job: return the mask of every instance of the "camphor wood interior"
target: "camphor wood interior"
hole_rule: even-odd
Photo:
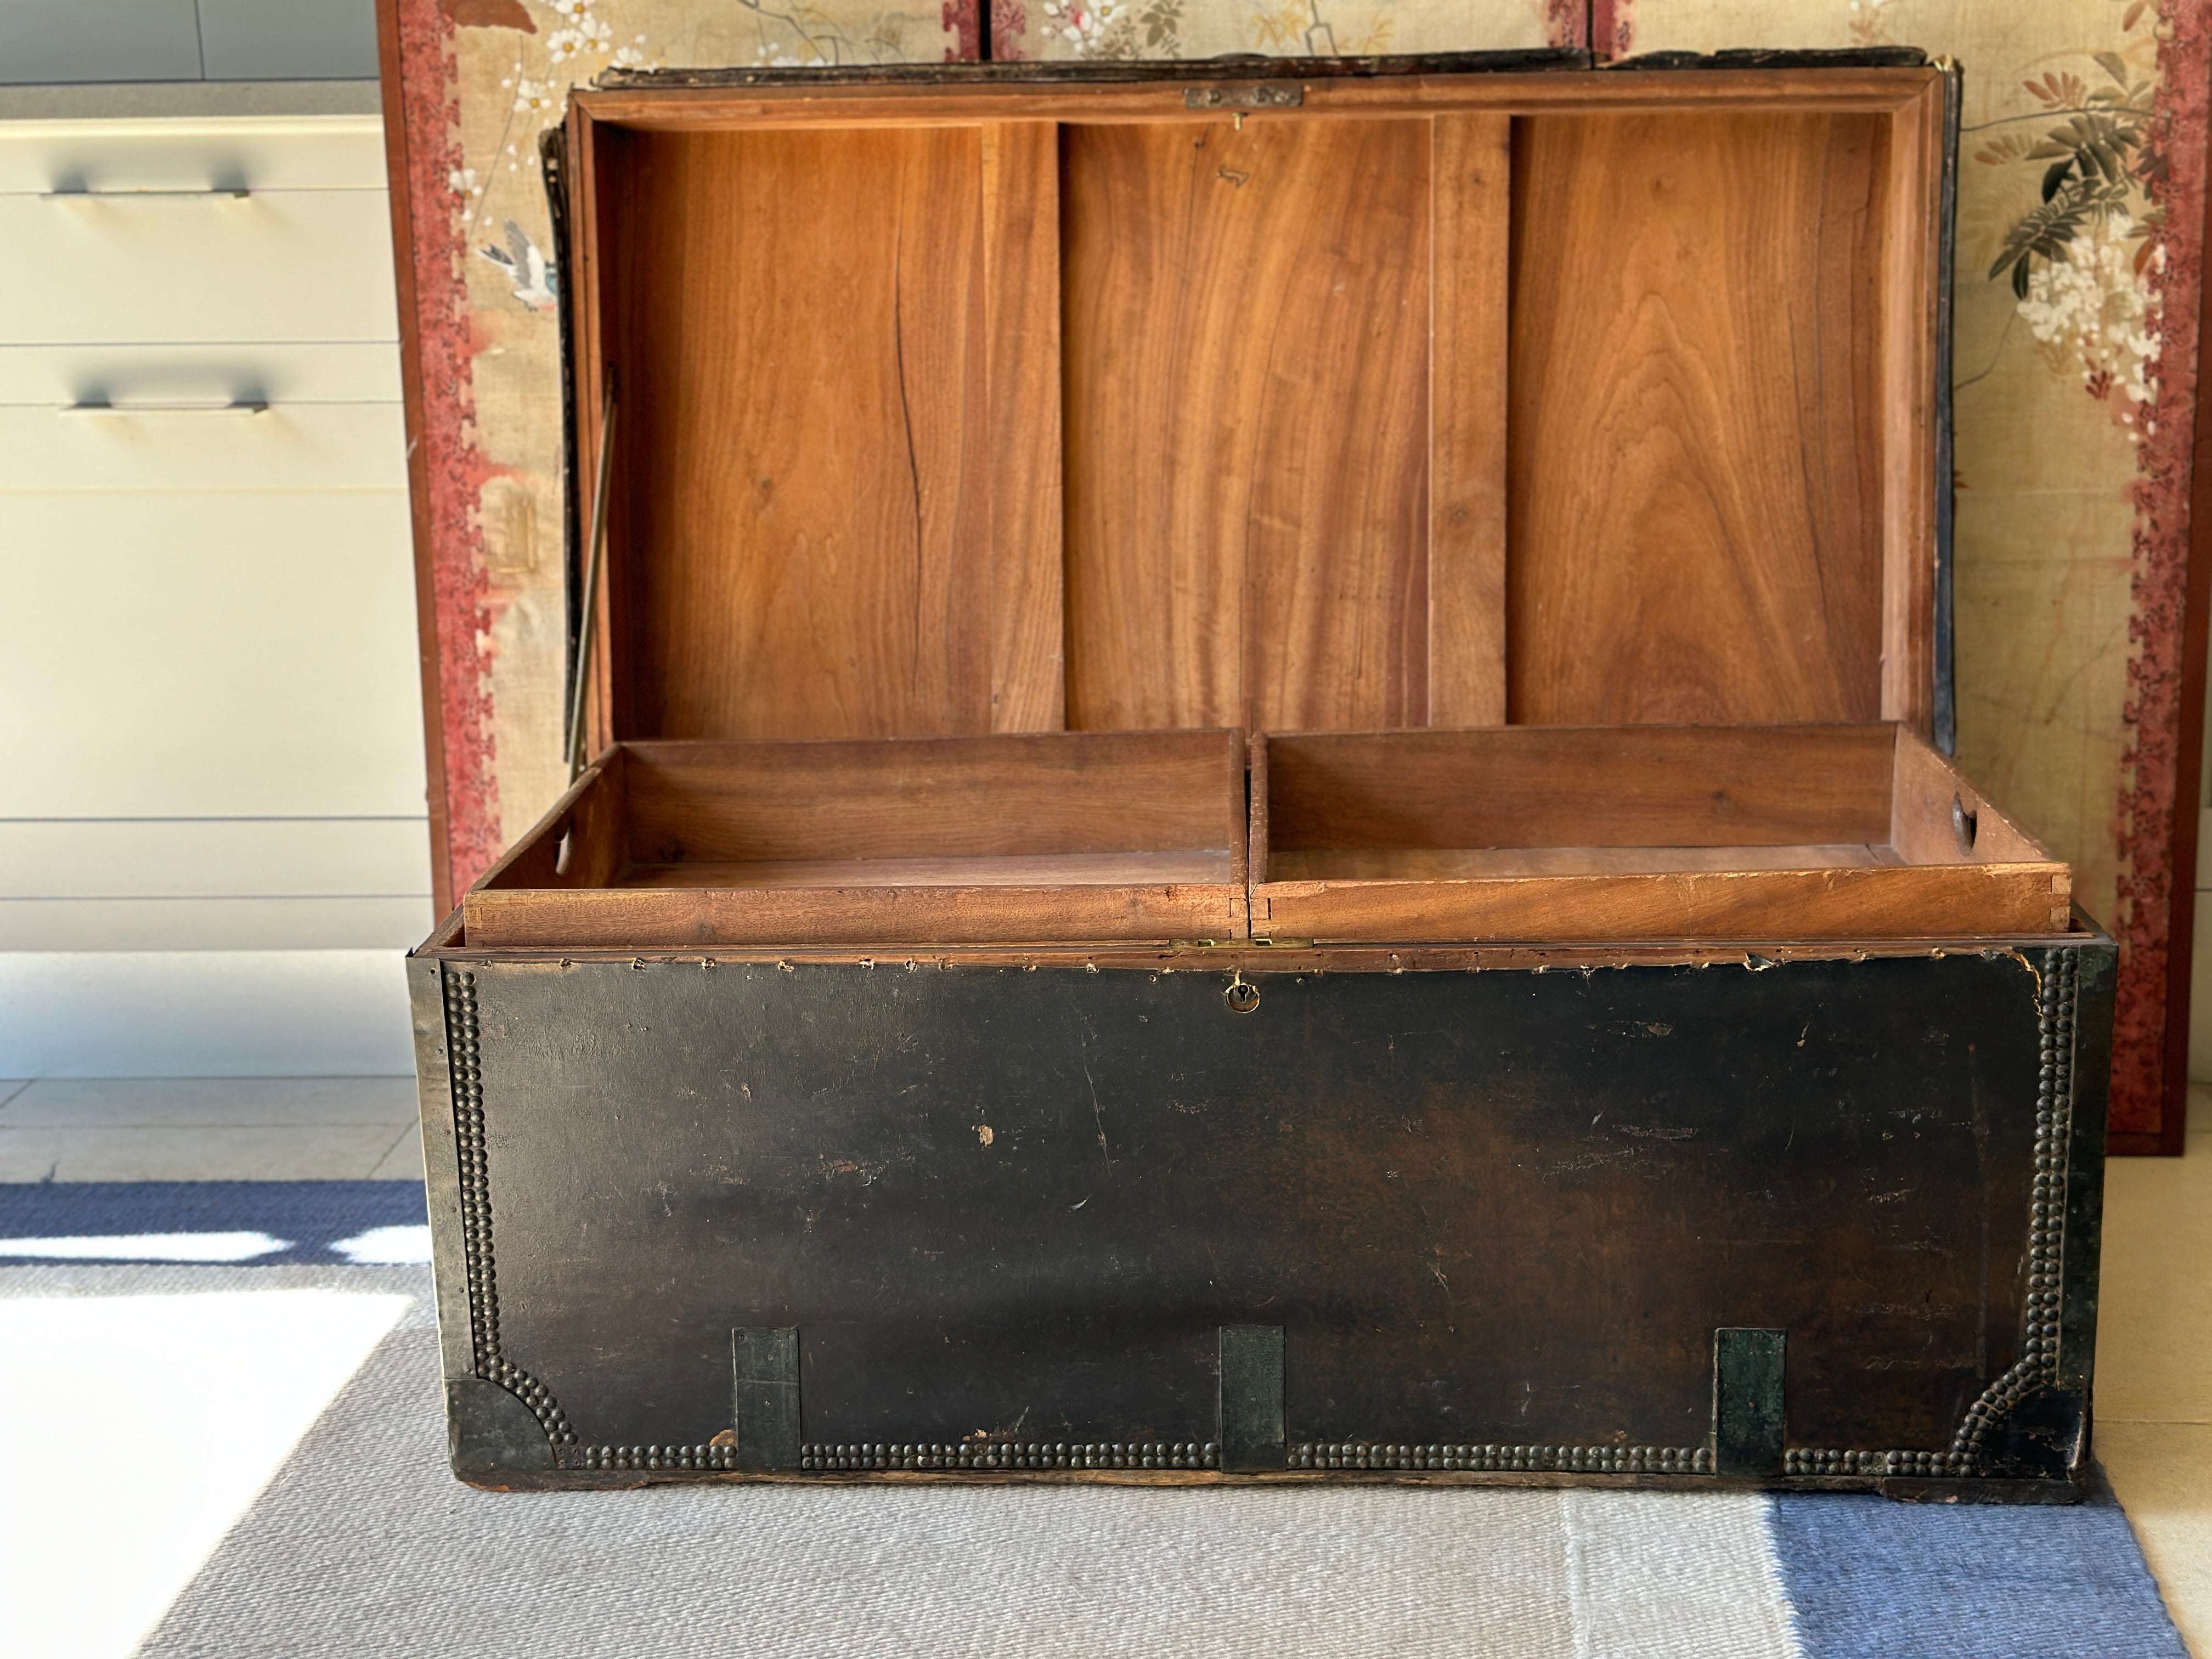
[[[1255,738],[1252,745],[1252,933],[1326,941],[1771,939],[2064,932],[2070,910],[2070,871],[2005,817],[1920,738],[1893,723],[1789,726],[1501,727],[1481,731],[1315,734]]]
[[[568,127],[577,454],[592,456],[610,376],[619,404],[589,731],[620,749],[586,787],[629,850],[550,879],[551,844],[584,807],[567,801],[468,900],[469,936],[484,943],[629,942],[842,939],[839,896],[872,880],[886,940],[1174,936],[1143,906],[1107,915],[1075,886],[943,859],[1149,857],[1139,885],[1176,890],[1200,869],[1138,814],[1127,841],[984,851],[962,841],[955,813],[892,814],[868,852],[834,851],[854,790],[781,795],[793,816],[744,845],[699,829],[657,843],[621,797],[651,768],[778,767],[774,743],[1180,731],[1378,732],[1361,799],[1419,817],[1443,786],[1494,793],[1486,768],[1510,764],[1589,801],[1658,762],[1733,779],[1732,739],[1796,776],[1929,726],[1934,680],[1936,319],[1943,88],[1928,69],[1317,76],[1291,106],[1205,106],[1187,82],[906,80],[579,94]],[[1276,936],[1302,883],[1346,915],[1363,857],[1511,847],[1862,847],[1862,865],[1825,852],[1821,890],[1896,892],[1896,902],[1743,909],[1694,881],[1620,937],[1725,937],[1749,915],[1782,937],[2020,928],[2018,895],[1891,823],[1887,792],[1782,840],[1615,812],[1613,836],[1488,827],[1486,840],[1254,843],[1276,875],[1257,896]],[[1477,919],[1464,865],[1430,861],[1441,920],[1370,910],[1389,937],[1586,937],[1572,890]],[[1272,738],[1291,776],[1349,776],[1288,738]],[[1315,803],[1255,785],[1279,834]],[[1619,726],[1603,765],[1577,772],[1594,734],[1540,728]],[[959,902],[915,908],[906,898],[941,884]],[[1057,922],[1036,893],[1079,905]]]
[[[606,751],[543,825],[464,898],[464,921],[474,943],[589,946],[1150,939],[1243,937],[1246,917],[1243,740],[1234,730],[896,739],[625,742]]]

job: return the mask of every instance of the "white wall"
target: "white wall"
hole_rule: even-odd
[[[380,124],[361,114],[113,119],[0,118],[0,1076],[338,1074],[407,1071],[410,1062],[400,955],[432,922],[395,309]]]

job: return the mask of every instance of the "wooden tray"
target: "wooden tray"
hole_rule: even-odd
[[[464,897],[466,936],[480,945],[659,946],[801,942],[877,945],[1243,938],[1245,931],[1244,745],[1240,732],[1193,731],[957,738],[623,743],[606,752],[532,833]]]
[[[1891,723],[1759,727],[1627,726],[1272,735],[1252,741],[1252,935],[1330,941],[1770,940],[2062,933],[2068,927],[2071,873],[1911,731]]]

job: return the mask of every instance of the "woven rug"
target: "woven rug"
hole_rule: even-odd
[[[1658,1656],[2186,1659],[2121,1511],[2106,1496],[2071,1508],[1917,1507],[1869,1497],[1427,1490],[733,1487],[507,1496],[466,1489],[445,1471],[420,1191],[392,1182],[296,1182],[0,1187],[0,1419],[15,1431],[0,1468],[0,1648],[40,1659],[148,1656],[606,1659],[610,1656],[1510,1656],[1534,1659]]]

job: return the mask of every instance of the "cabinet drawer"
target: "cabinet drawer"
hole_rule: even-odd
[[[280,342],[238,344],[0,345],[0,405],[64,406],[94,400],[119,404],[256,399],[276,404],[398,403],[403,394],[397,345],[384,342],[324,343]]]
[[[0,406],[0,490],[244,492],[331,489],[403,489],[406,487],[403,410],[398,404],[272,404],[263,412],[211,404],[206,406],[134,407],[88,410],[27,405]]]
[[[244,196],[0,197],[0,343],[132,342],[384,341],[397,339],[396,308],[386,198],[381,190],[265,191]]]
[[[374,116],[24,120],[0,123],[0,195],[75,190],[112,191],[246,187],[255,190],[381,190],[386,183],[381,123]]]
[[[424,778],[407,495],[397,489],[342,493],[22,492],[0,499],[9,556],[0,562],[0,708],[48,711],[46,718],[0,723],[0,817],[346,816],[410,817],[422,811]]]

